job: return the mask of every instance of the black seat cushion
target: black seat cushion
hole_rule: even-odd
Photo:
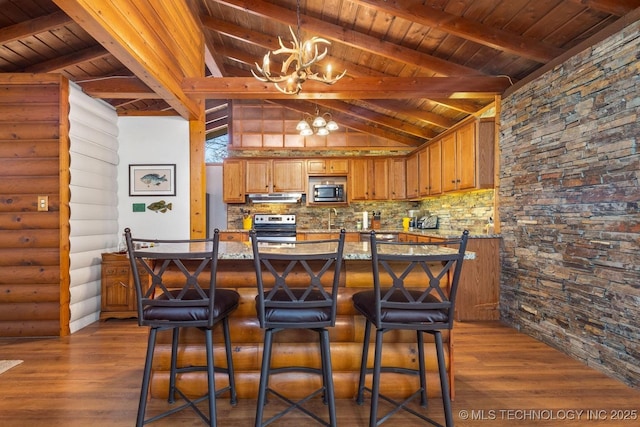
[[[420,309],[412,308],[411,305],[403,295],[399,292],[394,292],[388,300],[394,302],[407,302],[406,308],[395,309],[382,308],[380,321],[390,323],[439,323],[448,321],[448,311],[445,309]],[[355,308],[362,314],[374,323],[377,317],[375,307],[376,295],[374,290],[369,290],[356,293],[351,297]],[[416,300],[422,295],[422,291],[408,291]],[[424,302],[440,302],[436,297],[429,295]],[[382,289],[382,295],[385,295],[386,290]]]
[[[185,306],[149,306],[144,309],[145,315],[145,319],[150,320],[185,321],[203,321],[209,319],[209,309],[208,305],[197,305],[191,306],[187,305]],[[214,311],[213,315],[215,319],[224,317],[234,310],[238,305],[240,296],[236,291],[225,289],[217,289],[215,292]],[[183,296],[182,300],[203,300],[195,290],[190,290]],[[174,290],[170,292],[174,296],[179,294],[182,290]],[[164,294],[157,298],[167,300],[167,296]]]
[[[291,323],[294,328],[295,324],[299,323],[301,327],[305,327],[302,323],[322,323],[331,321],[331,307],[308,307],[302,302],[298,302],[299,307],[292,306],[284,307],[268,307],[268,302],[265,312],[265,318],[267,322]],[[270,298],[272,301],[287,302],[292,300],[285,291],[279,290]],[[305,297],[305,301],[324,301],[326,298],[318,291],[312,291]],[[289,289],[296,298],[301,298],[306,289]],[[256,296],[256,307],[259,312],[260,299]],[[268,293],[269,292],[265,292],[265,298]]]

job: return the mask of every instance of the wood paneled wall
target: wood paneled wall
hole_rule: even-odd
[[[69,334],[69,238],[69,192],[68,99],[69,83],[62,76],[49,74],[0,74],[0,226],[0,336],[55,336]],[[37,196],[48,196],[49,211],[38,211]]]

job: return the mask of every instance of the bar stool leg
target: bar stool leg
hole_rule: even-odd
[[[325,392],[326,400],[328,400],[330,426],[336,426],[337,422],[335,406],[335,400],[333,379],[332,372],[332,367],[330,353],[329,331],[325,329],[320,330],[321,340],[321,353],[322,363],[323,379],[325,387]]]
[[[424,339],[423,332],[417,330],[417,338],[419,365],[420,386],[421,390],[421,406],[426,408],[427,404],[427,392],[426,375],[425,362],[424,343]]]
[[[175,395],[177,363],[177,359],[179,338],[179,328],[175,327],[177,328],[173,328],[172,335],[172,346],[171,355],[170,374],[170,378],[168,400],[169,403],[175,403]]]
[[[222,322],[224,336],[226,356],[227,362],[228,378],[230,391],[230,404],[233,406],[237,405],[237,394],[235,384],[235,376],[232,356],[232,352],[228,318],[225,317]]]
[[[370,423],[370,427],[376,427],[378,424],[377,417],[380,387],[381,364],[382,356],[382,346],[384,331],[379,328],[376,332],[375,352],[374,359],[374,366],[372,384],[371,400]]]
[[[440,376],[441,390],[444,410],[445,412],[445,419],[446,427],[453,427],[453,419],[451,406],[450,393],[446,368],[446,364],[444,356],[442,335],[441,335],[440,331],[435,331],[434,335],[437,353],[439,376]]]
[[[147,351],[144,370],[143,379],[142,383],[138,410],[136,426],[141,427],[144,425],[144,421],[146,408],[146,402],[149,388],[150,376],[154,352],[156,340],[157,330],[156,328],[150,328],[149,333]]]
[[[358,391],[356,401],[357,405],[362,405],[364,401],[364,389],[365,385],[366,369],[368,357],[369,342],[370,338],[371,327],[371,323],[367,320],[365,323],[364,340],[361,363],[360,368],[360,375],[359,380]]]
[[[263,413],[266,400],[266,396],[271,362],[271,357],[273,333],[273,329],[266,329],[265,332],[263,354],[260,377],[259,388],[256,412],[255,427],[261,427],[262,425]]]
[[[208,395],[209,405],[209,417],[210,427],[216,427],[217,423],[216,402],[215,377],[213,353],[213,345],[212,330],[208,328],[205,331],[206,341],[207,375],[208,389],[209,397]]]

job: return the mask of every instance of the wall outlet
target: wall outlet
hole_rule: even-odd
[[[49,204],[48,203],[48,196],[37,196],[37,210],[40,211],[48,211]]]

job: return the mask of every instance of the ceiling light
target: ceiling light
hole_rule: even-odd
[[[338,129],[339,128],[338,124],[334,121],[333,120],[329,120],[326,124],[326,129],[330,131],[334,131]]]
[[[312,70],[312,66],[326,57],[328,51],[326,47],[320,53],[318,45],[331,45],[329,40],[315,36],[300,44],[300,0],[298,0],[297,5],[297,36],[290,26],[289,29],[293,39],[291,48],[285,46],[281,37],[278,37],[280,48],[266,54],[263,59],[262,67],[255,63],[259,76],[255,71],[251,70],[254,77],[261,81],[274,83],[278,91],[287,94],[297,94],[301,91],[303,83],[308,80],[313,80],[332,85],[345,75],[346,70],[334,77],[332,71],[331,64],[327,65],[325,73],[321,76]],[[272,75],[270,68],[270,54],[274,56],[284,54],[289,55],[283,62],[279,75]]]
[[[320,114],[318,108],[316,107],[315,117],[307,113],[304,113],[303,118],[296,126],[296,130],[299,130],[301,136],[309,136],[315,134],[321,136],[326,136],[331,132],[339,129],[338,125],[332,118],[331,113],[327,112]]]
[[[323,127],[326,125],[326,121],[322,116],[318,115],[317,115],[313,121],[312,124],[312,126],[318,128]]]
[[[301,131],[306,129],[310,129],[309,123],[303,119],[296,125],[296,130]]]

